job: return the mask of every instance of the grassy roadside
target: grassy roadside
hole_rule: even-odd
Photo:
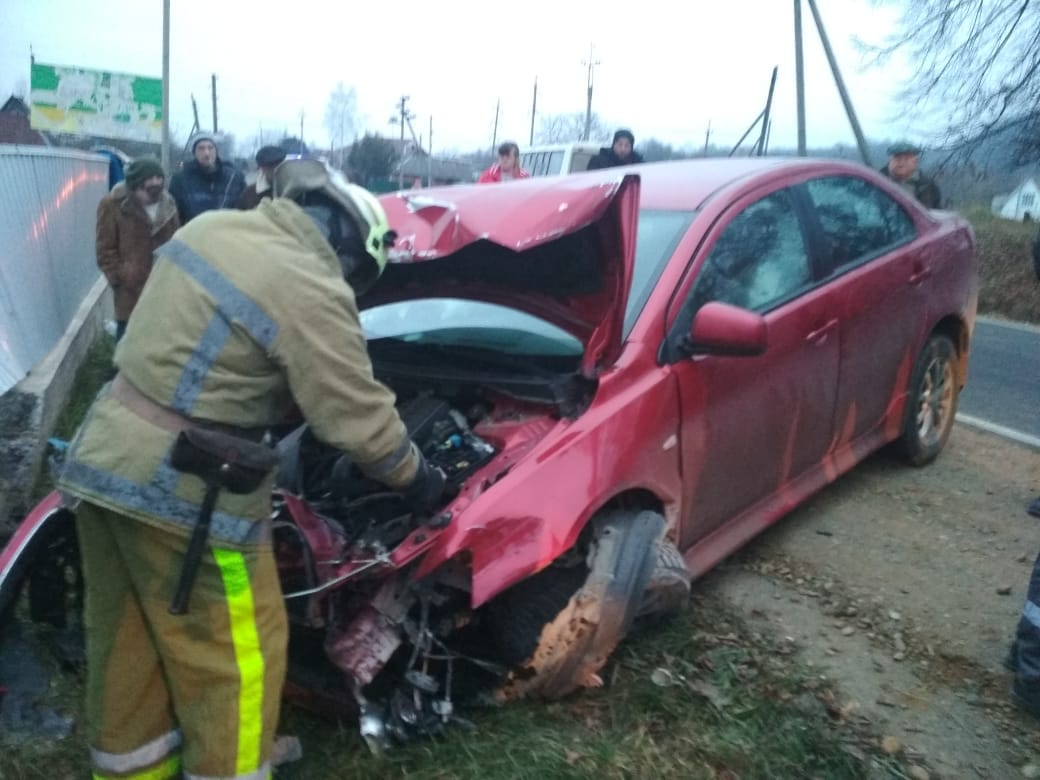
[[[56,422],[52,437],[64,440],[70,439],[78,428],[99,390],[110,377],[112,369],[112,359],[115,348],[115,339],[107,335],[102,335],[89,349],[73,380],[72,391]],[[36,476],[32,490],[32,495],[36,501],[53,488],[53,476],[44,460]]]
[[[1031,246],[1038,229],[1037,223],[1026,224],[1003,219],[991,214],[986,208],[978,207],[964,211],[964,215],[971,223],[975,231],[979,255],[980,275],[979,313],[1018,321],[1040,324],[1040,285],[1033,270]]]
[[[721,603],[697,595],[687,614],[669,624],[639,635],[623,646],[604,673],[606,685],[554,703],[522,702],[498,709],[462,712],[477,725],[473,732],[455,726],[440,738],[415,743],[381,759],[368,754],[351,723],[334,723],[290,707],[284,712],[282,731],[302,736],[305,758],[277,772],[282,780],[317,780],[407,778],[423,780],[545,780],[549,778],[656,778],[728,780],[907,778],[906,761],[881,753],[878,736],[844,714],[838,699],[826,682],[795,663],[774,638],[755,634]],[[0,752],[0,777],[12,780],[46,780],[83,777],[86,751],[81,736],[70,739],[6,745]],[[64,696],[80,693],[81,684],[75,676],[58,678]]]

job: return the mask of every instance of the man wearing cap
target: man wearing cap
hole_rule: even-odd
[[[263,199],[272,197],[271,186],[271,180],[275,169],[286,157],[286,151],[278,146],[269,145],[261,148],[255,155],[255,160],[258,167],[255,183],[246,186],[237,202],[237,208],[245,210],[255,208]]]
[[[201,478],[174,469],[172,451],[182,432],[200,427],[255,441],[295,405],[319,440],[345,452],[362,473],[398,492],[419,513],[439,507],[446,479],[410,440],[392,391],[375,379],[355,298],[379,279],[394,237],[378,199],[315,159],[285,160],[273,173],[273,196],[250,211],[220,211],[189,223],[157,251],[152,281],[143,292],[134,322],[114,354],[119,374],[100,393],[70,446],[59,486],[76,515],[86,589],[87,679],[87,735],[95,778],[264,780],[270,776],[275,731],[287,659],[287,620],[273,552],[269,501],[271,476],[245,496],[222,491],[214,504],[208,546],[200,561],[187,614],[170,614],[169,607],[205,491]]]
[[[119,183],[100,201],[97,212],[96,237],[96,255],[98,265],[113,290],[117,340],[122,338],[130,315],[150,274],[153,251],[171,238],[180,225],[177,208],[173,198],[165,190],[165,174],[158,160],[147,157],[133,160],[126,170],[125,180]]]
[[[939,208],[941,199],[939,189],[935,182],[919,170],[920,147],[912,143],[904,141],[891,145],[888,150],[889,158],[887,163],[880,172],[895,182],[928,208]]]
[[[221,160],[217,149],[215,134],[200,132],[190,138],[193,159],[185,164],[182,170],[173,175],[170,184],[170,193],[175,199],[182,224],[186,224],[195,217],[206,211],[225,208],[234,208],[245,187],[244,177],[234,166]]]
[[[634,135],[630,130],[620,129],[615,132],[611,147],[602,147],[598,153],[589,163],[588,170],[636,164],[642,163],[643,159],[641,155],[634,151]]]

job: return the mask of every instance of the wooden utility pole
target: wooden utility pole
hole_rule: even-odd
[[[797,124],[797,155],[803,157],[807,155],[806,138],[805,95],[803,45],[801,11],[801,0],[794,0],[795,65]]]
[[[304,153],[304,124],[305,112],[301,108],[300,117],[299,154],[302,156]]]
[[[531,115],[530,135],[529,140],[529,145],[533,145],[533,140],[535,123],[537,100],[537,77],[534,81]]]
[[[775,66],[772,73],[767,99],[764,111],[760,135],[757,144],[757,155],[762,157],[765,153],[766,139],[770,123],[770,118],[771,106],[773,98],[778,70],[778,66]]]
[[[833,77],[858,145],[862,160],[867,167],[872,167],[869,151],[867,144],[834,55],[819,12],[815,0],[807,0],[815,22]]]
[[[711,120],[709,119],[706,131],[705,138],[704,153],[704,157],[708,157],[709,145],[709,141],[711,133]]]
[[[216,83],[216,74],[212,74],[211,81],[213,125],[213,131],[215,135],[218,131],[217,94]]]
[[[168,177],[172,174],[170,167],[170,128],[169,123],[170,93],[170,53],[169,49],[170,33],[170,0],[163,0],[162,65],[162,129],[161,152],[161,166]]]
[[[398,102],[398,116],[396,116],[390,121],[400,124],[400,139],[402,148],[401,152],[403,155],[403,146],[405,138],[405,129],[410,120],[414,116],[407,110],[407,104],[409,100],[409,96],[402,96]]]
[[[590,52],[589,59],[582,63],[587,66],[587,95],[586,118],[582,140],[587,141],[590,139],[592,111],[593,81],[594,68],[601,63],[594,59],[594,46],[590,42]]]
[[[433,177],[432,173],[433,169],[433,158],[432,154],[433,148],[433,119],[431,114],[429,121],[428,155],[427,164],[427,186],[433,187]]]
[[[500,99],[496,101],[496,107],[493,131],[493,138],[491,151],[492,155],[496,154],[497,148],[497,136],[500,112]]]

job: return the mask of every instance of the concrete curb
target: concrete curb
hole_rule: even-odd
[[[112,298],[109,286],[103,277],[99,277],[85,297],[61,338],[42,361],[20,382],[0,397],[0,539],[9,535],[28,511],[32,484],[54,426],[72,391],[76,373],[90,348],[102,333],[105,321],[112,317]]]

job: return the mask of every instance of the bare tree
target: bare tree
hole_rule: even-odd
[[[907,51],[917,71],[900,96],[907,103],[945,123],[946,142],[951,148],[984,138],[1009,125],[1021,125],[1023,131],[1014,133],[1018,141],[1035,140],[1040,102],[1040,3],[1024,0],[874,0],[878,5],[900,5],[903,11],[899,30],[880,46],[866,46],[883,62],[899,51]]]
[[[353,87],[348,90],[341,80],[331,94],[325,111],[324,124],[329,133],[331,146],[336,152],[333,156],[332,163],[342,168],[344,159],[343,150],[347,143],[355,137],[358,125],[358,117],[356,93]]]
[[[585,122],[585,112],[576,112],[572,113],[544,115],[540,117],[540,127],[536,137],[538,143],[545,144],[573,142],[580,141],[584,132]],[[590,139],[607,138],[610,134],[601,118],[593,112],[591,126]]]

